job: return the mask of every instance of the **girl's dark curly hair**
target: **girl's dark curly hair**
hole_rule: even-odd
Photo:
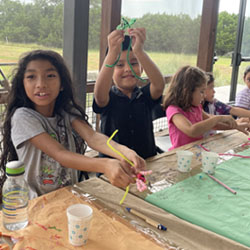
[[[2,152],[0,164],[1,172],[2,176],[1,177],[0,186],[4,180],[5,166],[8,161],[17,160],[18,158],[13,144],[11,138],[11,119],[14,113],[18,108],[23,107],[34,109],[34,105],[32,101],[28,98],[25,91],[23,82],[24,76],[27,66],[31,61],[38,60],[45,60],[50,62],[56,69],[60,76],[61,84],[62,89],[57,97],[54,109],[54,115],[57,115],[62,118],[63,111],[76,116],[80,119],[87,122],[88,118],[83,109],[76,103],[73,92],[73,85],[71,77],[68,69],[64,60],[61,55],[56,52],[49,50],[34,50],[23,55],[19,60],[18,65],[16,69],[13,73],[13,77],[11,83],[11,89],[9,94],[6,108],[4,116],[4,121],[2,129],[2,134],[3,138],[1,142],[1,148]],[[83,142],[81,146],[86,147],[86,144]],[[61,119],[58,125],[61,126],[60,123]],[[80,114],[76,112],[80,112]]]
[[[184,66],[178,70],[172,78],[163,101],[163,107],[165,110],[168,106],[173,105],[177,106],[181,108],[185,111],[187,111],[192,105],[192,95],[196,88],[202,86],[202,85],[207,83],[207,78],[204,71],[196,67],[188,66]]]

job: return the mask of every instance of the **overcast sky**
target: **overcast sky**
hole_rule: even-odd
[[[157,13],[176,14],[183,13],[188,14],[192,17],[196,17],[197,15],[201,14],[203,0],[122,0],[122,15],[127,16],[133,18],[142,16],[147,13]],[[219,12],[223,11],[227,11],[229,13],[233,13],[238,14],[239,9],[240,0],[220,0]],[[246,16],[250,17],[250,1],[248,1],[246,12]],[[19,0],[22,2],[31,2],[34,0]],[[67,0],[65,1],[71,1]]]
[[[157,13],[176,14],[183,13],[188,14],[192,17],[196,17],[197,15],[201,14],[203,0],[122,0],[122,15],[130,17],[140,17],[147,13]],[[240,0],[220,0],[219,12],[224,11],[231,13],[238,13],[239,9]],[[247,16],[250,16],[250,4],[248,4],[247,9]]]

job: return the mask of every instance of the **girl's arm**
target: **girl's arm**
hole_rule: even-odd
[[[80,154],[72,152],[66,149],[58,142],[52,138],[49,134],[44,132],[30,139],[30,141],[33,145],[58,162],[63,166],[69,168],[75,169],[83,171],[88,171],[104,173],[112,184],[119,187],[125,187],[131,183],[135,182],[134,180],[135,168],[131,167],[127,162],[123,161],[119,161],[115,159],[103,158],[90,158]],[[139,159],[140,163],[139,165],[138,161],[135,165],[145,166],[144,160]],[[131,158],[132,162],[134,160],[132,156]]]
[[[94,92],[95,100],[98,106],[100,107],[104,107],[108,104],[109,100],[109,92],[112,85],[112,80],[114,69],[114,67],[108,67],[104,66],[107,64],[110,65],[114,64],[114,63],[117,59],[121,50],[121,45],[124,39],[124,31],[120,30],[116,30],[112,32],[111,32],[108,37],[108,47],[109,47],[107,56],[105,58],[101,69],[98,75],[94,88]]]
[[[172,119],[173,122],[177,128],[190,137],[195,138],[201,136],[206,132],[213,129],[232,129],[237,127],[237,123],[236,122],[230,115],[228,116],[224,116],[218,115],[214,116],[210,116],[204,112],[203,113],[203,120],[197,123],[193,124],[183,115],[178,113],[173,116]],[[219,124],[219,123],[223,123],[224,124]]]
[[[151,84],[150,85],[150,89],[151,97],[156,100],[157,99],[162,95],[165,85],[164,77],[163,76],[160,71],[156,65],[150,58],[146,52],[144,51],[143,46],[146,39],[146,32],[144,28],[138,28],[134,29],[128,29],[129,35],[133,37],[132,44],[132,48],[134,53],[141,65],[143,69],[148,77]]]
[[[87,142],[88,146],[97,151],[110,156],[119,160],[123,160],[123,158],[112,150],[107,146],[107,140],[109,139],[106,135],[99,133],[95,131],[88,125],[85,122],[78,119],[75,119],[72,123],[73,128],[77,131],[80,136]],[[111,139],[110,143],[114,148],[120,152],[129,159],[129,160],[133,162],[134,164],[135,169],[140,170],[146,169],[145,168],[145,161],[132,150],[127,147],[117,143]]]

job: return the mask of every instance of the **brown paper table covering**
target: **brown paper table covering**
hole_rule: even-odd
[[[128,222],[114,214],[113,216],[109,216],[108,211],[102,211],[101,207],[94,204],[94,202],[86,201],[86,198],[74,195],[69,188],[63,188],[30,201],[29,206],[29,225],[25,228],[15,232],[11,232],[3,228],[2,223],[1,224],[0,229],[2,233],[10,235],[17,239],[18,241],[13,248],[15,250],[50,250],[55,249],[59,250],[68,249],[109,250],[118,250],[140,249],[144,250],[153,249],[157,250],[162,248],[154,241],[137,232]],[[93,209],[93,216],[88,243],[83,247],[73,247],[68,241],[67,219],[66,212],[66,208],[71,205],[78,203],[82,203],[90,205]]]

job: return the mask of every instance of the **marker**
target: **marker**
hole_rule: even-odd
[[[225,188],[231,192],[236,195],[238,193],[236,191],[232,189],[222,182],[213,176],[209,174],[207,174],[208,176],[219,184],[223,186]]]
[[[141,213],[133,209],[126,207],[127,211],[135,215],[144,220],[149,224],[152,226],[153,226],[160,230],[165,231],[167,230],[167,226],[166,228],[165,226],[150,218],[149,218]]]

